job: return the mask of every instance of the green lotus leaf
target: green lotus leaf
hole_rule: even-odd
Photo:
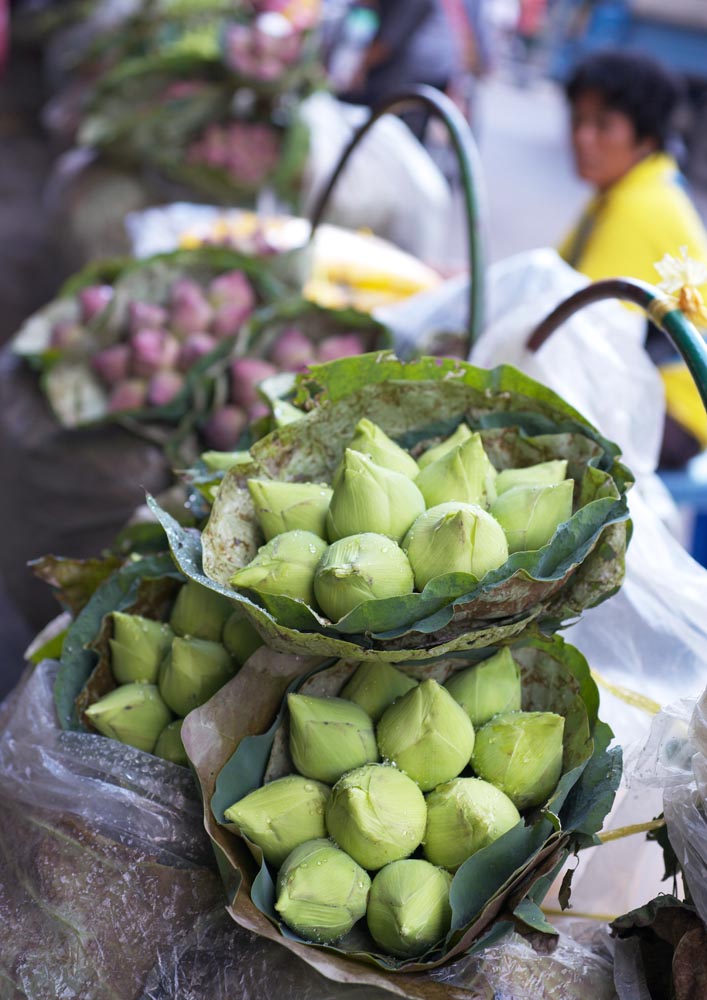
[[[350,358],[313,368],[299,379],[298,403],[314,408],[300,420],[274,431],[251,446],[251,463],[229,469],[221,483],[210,518],[200,540],[186,539],[153,507],[170,535],[177,560],[188,549],[201,583],[242,600],[244,611],[272,647],[317,655],[356,656],[370,650],[393,661],[443,655],[513,638],[536,621],[555,627],[614,593],[623,579],[625,550],[629,535],[627,496],[632,477],[618,460],[618,449],[557,395],[509,366],[487,371],[459,362],[424,359],[404,364],[385,352]],[[485,450],[497,469],[521,467],[559,459],[568,461],[567,475],[575,480],[574,513],[539,550],[513,553],[505,564],[480,579],[457,572],[433,578],[419,594],[364,602],[335,624],[309,608],[285,598],[261,594],[251,598],[233,594],[226,584],[236,570],[253,558],[262,540],[247,487],[247,478],[330,482],[359,419],[365,415],[415,456],[449,436],[463,421],[479,431]]]
[[[330,978],[340,978],[345,969],[348,980],[371,984],[373,970],[426,973],[472,950],[495,929],[500,936],[512,926],[497,917],[510,897],[521,918],[531,921],[551,882],[550,876],[571,850],[591,844],[611,806],[620,776],[620,751],[608,749],[611,731],[597,719],[598,693],[583,656],[561,638],[527,637],[511,647],[514,659],[520,665],[524,711],[556,711],[565,717],[562,775],[557,788],[544,807],[526,811],[521,822],[464,862],[454,875],[450,892],[453,924],[442,945],[415,959],[398,959],[381,951],[359,927],[324,952],[283,925],[275,908],[274,883],[276,872],[230,828],[224,811],[234,801],[263,784],[293,772],[288,752],[286,697],[289,691],[317,697],[337,697],[358,666],[355,662],[308,659],[296,663],[269,650],[260,650],[213,700],[195,711],[184,724],[185,746],[203,790],[206,826],[223,864],[222,876],[228,884],[241,886],[228,908],[234,920],[269,938],[279,931],[281,943],[303,958],[326,968]],[[483,656],[479,652],[409,668],[419,681],[430,677],[442,683]],[[245,705],[255,689],[262,695],[259,724]],[[484,659],[499,650],[483,650]]]

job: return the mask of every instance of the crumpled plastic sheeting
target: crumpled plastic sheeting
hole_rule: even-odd
[[[171,968],[164,967],[150,976],[141,1000],[224,1000],[236,997],[242,1000],[269,1000],[275,989],[280,1000],[384,1000],[392,994],[377,988],[329,981],[288,951],[234,926],[226,926],[220,918],[211,927],[211,936],[202,935],[202,945],[191,948],[188,941],[179,954],[175,951]],[[610,946],[601,939],[582,943],[563,933],[552,953],[536,952],[528,942],[514,933],[501,943],[487,949],[479,956],[466,959],[438,972],[433,978],[460,989],[450,992],[450,1000],[588,1000],[615,1000]]]
[[[27,675],[0,708],[0,981],[2,1000],[251,1000],[270,1000],[275,984],[280,1000],[381,1000],[390,993],[356,985],[330,982],[287,950],[239,928],[225,912],[223,891],[202,825],[201,805],[189,771],[95,735],[61,732],[53,712],[52,686],[57,665],[47,660]],[[449,996],[475,1000],[575,1000],[613,998],[611,966],[603,952],[562,934],[553,954],[538,954],[517,935],[475,957],[438,971],[434,978],[457,988]]]
[[[683,871],[700,918],[707,925],[707,688],[696,702],[684,699],[664,709],[655,718],[645,745],[632,754],[628,761],[629,780],[663,789],[663,805],[669,838]]]

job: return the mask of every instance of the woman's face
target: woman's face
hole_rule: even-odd
[[[596,91],[586,91],[578,95],[571,105],[572,142],[577,172],[580,177],[589,182],[602,192],[621,178],[637,163],[657,147],[652,139],[638,140],[632,123],[625,113],[607,107],[601,94]]]

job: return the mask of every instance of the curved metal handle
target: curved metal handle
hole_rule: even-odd
[[[421,106],[443,121],[447,127],[458,161],[466,211],[468,256],[470,281],[469,294],[468,337],[465,357],[481,331],[484,314],[484,267],[480,221],[480,209],[482,186],[480,160],[476,144],[466,120],[451,100],[435,88],[420,84],[406,92],[386,99],[373,109],[370,117],[354,134],[341,156],[328,182],[316,200],[311,216],[312,237],[321,220],[332,192],[352,153],[375,122],[385,114],[406,109],[412,106]],[[413,212],[416,206],[410,206]]]
[[[590,304],[607,299],[617,299],[630,302],[641,307],[656,326],[670,339],[684,360],[694,380],[707,411],[707,348],[703,338],[691,322],[659,289],[645,282],[628,278],[618,278],[595,282],[580,290],[562,302],[537,326],[527,341],[527,348],[535,353],[553,332],[575,313]]]

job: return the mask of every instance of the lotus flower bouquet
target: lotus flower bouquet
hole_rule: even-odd
[[[416,665],[403,671],[385,662],[328,661],[279,655],[262,648],[218,696],[190,715],[183,728],[185,746],[203,789],[206,826],[222,861],[221,870],[231,890],[229,912],[236,922],[283,945],[333,979],[385,987],[392,972],[406,996],[425,997],[429,973],[519,925],[554,934],[538,906],[568,852],[592,844],[612,801],[621,772],[620,749],[608,749],[612,731],[597,718],[598,694],[582,655],[562,640],[534,638],[464,658]],[[451,992],[464,984],[452,971],[445,976]]]
[[[271,648],[303,654],[410,661],[425,660],[509,640],[539,625],[549,630],[609,596],[621,584],[629,525],[625,495],[632,478],[618,460],[618,449],[556,395],[510,367],[485,372],[461,362],[427,358],[405,364],[386,353],[339,360],[299,376],[299,407],[310,412],[253,444],[248,455],[225,474],[203,535],[185,533],[155,506],[182,572],[237,602]]]
[[[55,695],[60,722],[65,728],[92,731],[176,763],[187,764],[180,736],[183,717],[207,700],[232,677],[261,643],[259,636],[230,601],[188,580],[176,571],[168,554],[139,557],[116,567],[112,561],[87,563],[46,560],[47,575],[71,580],[72,589],[92,590],[89,601],[84,599],[63,639],[60,664],[55,683]]]
[[[262,301],[274,295],[276,287],[263,273],[263,266],[230,251],[204,248],[198,251],[182,251],[134,264],[109,266],[112,281],[94,284],[91,268],[70,283],[65,294],[29,319],[18,333],[13,344],[14,351],[41,367],[43,388],[61,425],[75,427],[125,413],[139,419],[179,421],[190,407],[194,382],[214,359],[229,352],[240,332]]]

